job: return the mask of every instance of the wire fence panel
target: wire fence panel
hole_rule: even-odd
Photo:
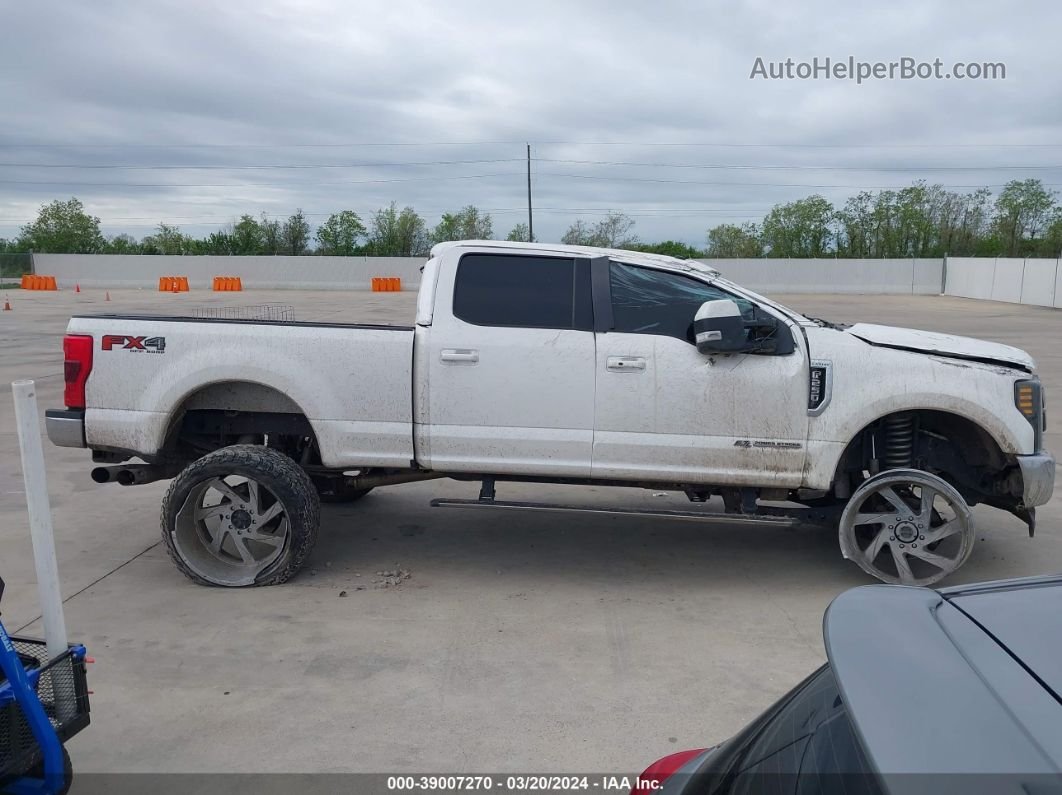
[[[211,319],[246,320],[293,322],[295,320],[294,307],[291,305],[276,303],[243,306],[234,306],[198,308],[193,310],[193,317]]]
[[[0,278],[17,278],[25,274],[32,273],[32,256],[28,253],[0,253]]]

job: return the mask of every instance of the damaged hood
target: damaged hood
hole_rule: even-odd
[[[1030,371],[1036,366],[1031,356],[1023,350],[1010,346],[962,336],[873,324],[859,323],[847,328],[846,332],[873,345],[949,357],[1016,366]]]

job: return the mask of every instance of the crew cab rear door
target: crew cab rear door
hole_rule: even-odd
[[[440,269],[433,322],[426,337],[427,404],[428,448],[418,450],[418,457],[433,469],[452,472],[505,473],[566,477],[589,477],[593,442],[595,346],[590,288],[589,260],[560,256],[543,256],[493,251],[462,253],[458,262]]]

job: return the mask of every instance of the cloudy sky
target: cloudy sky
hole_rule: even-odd
[[[201,235],[246,212],[284,217],[300,206],[315,224],[337,209],[356,209],[364,218],[391,200],[414,206],[432,225],[442,212],[473,203],[491,212],[499,236],[526,217],[525,145],[532,143],[536,238],[556,241],[575,217],[591,221],[613,208],[633,216],[642,240],[670,238],[700,244],[711,225],[760,219],[772,205],[817,192],[838,203],[862,188],[900,187],[920,178],[965,190],[1032,176],[1062,188],[1062,88],[1057,57],[1062,5],[1056,2],[934,2],[930,0],[796,4],[761,0],[728,3],[571,0],[528,3],[301,0],[141,2],[66,2],[3,0],[0,60],[0,237],[12,237],[46,200],[76,195],[102,221],[105,233],[146,234],[161,220]],[[945,73],[957,62],[1005,63],[1006,79],[869,80],[749,78],[758,57],[768,62],[849,59],[858,61],[941,60]]]

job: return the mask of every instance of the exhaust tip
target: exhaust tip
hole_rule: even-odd
[[[117,471],[116,480],[120,485],[126,486],[133,485],[136,481],[136,477],[133,471],[125,469]]]
[[[91,472],[91,477],[94,482],[102,484],[110,481],[110,476],[111,474],[109,469],[105,467],[96,467]]]

